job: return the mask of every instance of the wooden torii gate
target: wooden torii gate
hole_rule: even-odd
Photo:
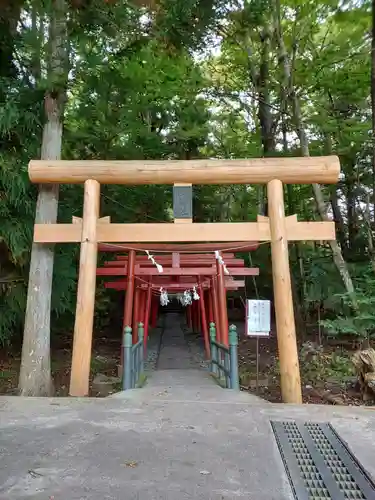
[[[29,165],[29,176],[32,183],[84,183],[84,204],[82,220],[71,224],[34,224],[34,242],[46,244],[76,242],[81,244],[70,392],[71,396],[83,396],[88,395],[95,293],[98,242],[117,243],[206,242],[230,242],[271,241],[271,249],[276,321],[279,354],[282,400],[288,403],[302,403],[302,397],[289,264],[288,241],[315,240],[335,240],[335,222],[298,222],[296,216],[285,217],[284,206],[283,184],[337,183],[340,171],[339,159],[335,156],[295,158],[286,157],[239,160],[172,160],[166,161],[144,160],[139,161],[61,160],[32,160]],[[100,198],[100,183],[137,185],[156,184],[267,184],[268,204],[268,218],[262,217],[255,222],[217,223],[182,223],[176,220],[174,224],[123,224],[101,223],[99,216]]]

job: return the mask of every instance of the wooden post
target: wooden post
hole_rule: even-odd
[[[203,293],[204,293],[205,309],[206,317],[206,321],[208,322],[208,326],[211,321],[212,321],[211,317],[210,308],[209,290],[204,290]],[[208,328],[209,330],[209,327]]]
[[[212,280],[212,293],[213,305],[214,321],[216,328],[216,338],[218,342],[222,342],[221,331],[220,319],[219,312],[218,293],[217,292],[217,280],[216,275]]]
[[[210,323],[210,334],[211,356],[211,372],[215,375],[217,376],[219,374],[219,370],[217,365],[214,361],[218,362],[219,360],[218,347],[217,349],[216,341],[217,341],[215,324],[213,323],[214,322]]]
[[[146,290],[140,289],[140,301],[139,308],[138,323],[140,323],[141,322],[144,326],[145,316],[145,312],[146,302],[147,292]]]
[[[133,319],[132,334],[133,340],[133,344],[137,343],[138,339],[138,326],[140,315],[140,299],[141,289],[137,287],[135,289],[134,302]]]
[[[130,250],[128,260],[128,267],[127,286],[125,300],[125,306],[123,327],[127,326],[131,327],[132,323],[133,302],[134,298],[134,272],[136,256],[136,252],[134,250]]]
[[[147,346],[149,331],[150,313],[151,307],[152,291],[152,287],[150,282],[147,291],[146,310],[145,314],[144,329],[144,349],[146,353],[147,351]]]
[[[207,291],[208,301],[208,319],[209,323],[213,323],[214,322],[213,303],[212,293],[212,289],[211,288]]]
[[[125,337],[123,336],[124,328],[128,326],[131,328],[132,324],[133,303],[134,299],[134,271],[135,267],[136,253],[134,250],[130,250],[128,257],[128,268],[127,285],[125,295],[124,306],[123,331],[121,336],[123,342]],[[123,371],[124,355],[124,346],[122,346],[120,360],[121,368]]]
[[[239,378],[238,355],[238,336],[236,326],[231,325],[229,332],[229,344],[230,366],[230,388],[234,390],[240,390]]]
[[[202,331],[201,326],[202,317],[201,312],[200,301],[195,301],[196,303],[197,324],[197,332],[199,333],[203,333],[203,329]]]
[[[201,313],[200,317],[201,323],[201,330],[203,334],[204,338],[205,348],[206,359],[210,359],[210,344],[208,326],[206,314],[205,304],[205,300],[204,291],[202,285],[200,285],[199,288],[199,292],[200,298],[199,302]]]
[[[69,394],[72,396],[87,396],[89,392],[89,382],[94,314],[96,282],[97,252],[97,240],[96,236],[97,222],[99,217],[100,203],[100,184],[94,180],[87,180],[84,185],[84,201],[80,257],[76,312],[71,373]]]
[[[283,402],[287,403],[302,404],[302,398],[298,354],[294,317],[289,261],[284,209],[283,186],[281,180],[275,179],[269,182],[267,186],[268,202],[268,213],[270,222],[273,283],[278,345],[280,366],[281,388]]]
[[[229,332],[228,317],[227,308],[226,293],[224,273],[223,265],[217,260],[216,262],[217,270],[217,277],[218,299],[219,306],[220,326],[221,341],[224,345],[228,346],[228,338]]]

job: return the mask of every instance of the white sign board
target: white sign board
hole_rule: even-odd
[[[271,309],[269,300],[247,300],[246,315],[246,330],[248,336],[269,336],[271,328]]]

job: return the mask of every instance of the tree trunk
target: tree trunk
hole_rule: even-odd
[[[269,60],[271,48],[271,36],[266,26],[260,36],[261,46],[261,57],[258,76],[255,84],[258,95],[258,117],[260,125],[263,156],[269,156],[273,154],[275,150],[274,120],[271,112],[270,99],[270,92],[269,87],[270,83],[269,64]],[[258,185],[258,205],[260,214],[265,214],[266,210],[266,190],[264,185]]]
[[[352,177],[348,175],[346,180],[347,192],[347,211],[348,229],[349,255],[351,259],[355,258],[356,247],[358,234],[357,214],[356,207],[356,201],[354,181]]]
[[[371,263],[373,271],[375,272],[375,261],[374,240],[374,236],[372,230],[371,212],[370,207],[370,195],[369,193],[366,197],[366,207],[364,211],[363,212],[363,217],[365,221],[366,225],[368,244],[368,253],[371,260]]]
[[[253,86],[258,98],[258,117],[261,133],[261,143],[263,156],[271,156],[275,151],[275,146],[276,142],[275,135],[275,122],[271,112],[270,95],[270,66],[269,61],[271,49],[271,36],[272,31],[266,26],[260,35],[261,51],[259,67],[259,72],[255,65],[252,56],[252,50],[250,44],[247,47],[247,52],[249,72],[249,81]],[[267,211],[266,194],[265,186],[258,184],[257,191],[257,197],[258,213],[266,215]]]
[[[269,87],[270,83],[269,64],[269,58],[271,49],[270,34],[266,27],[260,36],[261,44],[261,56],[259,74],[257,84],[257,91],[259,99],[258,117],[260,123],[262,147],[264,156],[267,156],[275,152],[274,119],[271,112],[270,99],[270,92]]]
[[[336,186],[332,186],[334,187],[330,190],[330,201],[336,228],[336,234],[343,254],[345,260],[349,254],[349,247],[348,243],[346,227],[339,204],[339,198]],[[327,156],[332,154],[332,138],[330,134],[326,134],[325,139],[325,143],[324,152]]]
[[[51,302],[54,250],[52,246],[34,243],[32,246],[26,311],[19,386],[20,394],[26,396],[46,396],[51,394],[52,388],[50,358],[50,324]],[[49,39],[50,58],[49,65],[49,80],[52,86],[45,96],[45,116],[46,120],[43,131],[41,158],[54,160],[61,158],[62,128],[63,111],[66,94],[67,72],[68,68],[67,61],[66,7],[65,0],[53,0],[51,8]],[[55,223],[57,219],[59,185],[40,185],[36,208],[35,223]]]
[[[333,214],[334,219],[336,226],[336,230],[338,239],[340,243],[341,248],[345,256],[348,254],[348,245],[346,233],[345,224],[339,205],[339,201],[336,188],[331,191],[331,203]]]
[[[337,241],[330,241],[329,243],[331,248],[334,262],[335,265],[340,274],[347,292],[351,300],[353,307],[357,308],[356,294],[352,280],[346,263],[344,259],[342,254],[341,249]],[[317,184],[313,184],[313,190],[315,199],[319,214],[322,219],[328,221],[331,219],[327,216],[323,193],[321,187]]]
[[[285,82],[289,82],[288,94],[289,100],[292,106],[292,114],[300,142],[302,156],[309,156],[309,145],[301,113],[300,103],[293,84],[289,59],[284,42],[281,23],[280,8],[280,0],[275,0],[275,8],[277,24],[276,31],[279,54],[279,61],[282,63]],[[354,307],[357,307],[356,295],[353,283],[347,266],[338,243],[334,240],[329,242],[332,251],[333,259],[335,265],[340,274],[347,292]],[[329,221],[330,219],[327,213],[324,198],[323,192],[319,184],[312,184],[313,192],[318,212],[322,220]]]

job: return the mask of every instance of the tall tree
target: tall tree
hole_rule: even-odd
[[[280,0],[275,0],[276,28],[276,35],[279,53],[279,60],[282,66],[284,80],[285,92],[288,97],[292,110],[292,115],[300,143],[301,152],[303,156],[310,156],[309,143],[303,119],[299,99],[293,81],[293,76],[291,71],[290,58],[287,52],[282,29]],[[355,289],[346,263],[343,257],[341,249],[336,240],[329,242],[332,252],[333,260],[341,276],[347,292],[350,297],[353,304],[356,308],[356,298]],[[313,184],[313,192],[318,212],[322,220],[330,220],[326,209],[322,187],[318,184]]]
[[[28,396],[43,396],[50,395],[52,391],[50,356],[50,332],[51,298],[54,257],[54,248],[46,245],[34,243],[32,247],[30,266],[28,291],[19,386],[20,394]],[[41,158],[47,160],[59,160],[61,155],[64,103],[65,105],[68,70],[67,25],[67,5],[65,0],[52,0],[51,5],[48,44],[48,59],[47,88],[44,99],[45,115],[41,153]],[[55,223],[57,219],[59,189],[58,185],[40,185],[36,209],[35,223]]]

